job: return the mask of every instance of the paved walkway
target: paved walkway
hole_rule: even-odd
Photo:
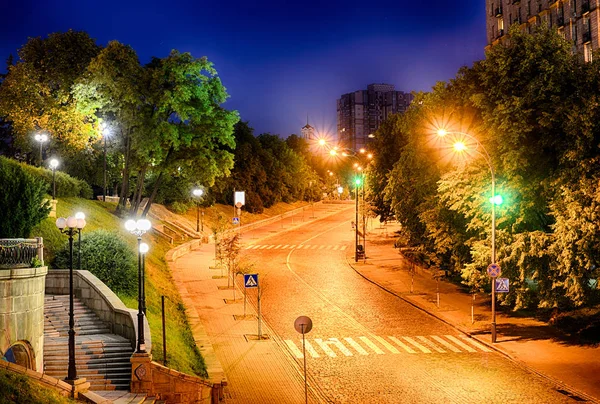
[[[347,258],[350,265],[364,277],[400,297],[494,348],[534,371],[551,379],[558,384],[563,384],[581,398],[600,401],[600,347],[594,347],[571,344],[564,339],[546,323],[529,318],[511,316],[510,313],[497,312],[497,342],[492,345],[490,332],[491,312],[491,299],[486,295],[477,295],[474,303],[471,295],[463,292],[454,284],[442,281],[438,283],[431,272],[417,268],[415,275],[411,276],[409,262],[401,256],[393,246],[395,239],[394,232],[399,229],[397,224],[389,224],[385,226],[377,226],[369,231],[366,249],[368,260],[355,263],[352,249],[348,249]],[[436,292],[439,285],[439,308]]]

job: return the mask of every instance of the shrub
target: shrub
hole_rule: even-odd
[[[189,209],[191,205],[189,203],[177,201],[170,205],[170,210],[174,212],[175,213],[182,215],[186,213]]]
[[[116,233],[103,230],[98,230],[90,233],[83,233],[81,245],[82,251],[82,268],[90,271],[115,292],[133,296],[137,290],[136,286],[137,276],[137,257],[132,248]],[[68,241],[64,248],[56,253],[53,265],[58,268],[69,268],[69,249]],[[73,264],[76,269],[77,263],[78,242],[74,240],[73,251]]]
[[[49,202],[45,201],[47,187],[42,181],[31,176],[18,163],[0,156],[0,237],[11,238],[25,238],[29,236],[32,228],[38,224],[47,217],[50,210]]]
[[[93,192],[91,187],[85,181],[72,177],[65,173],[57,170],[55,178],[56,184],[56,197],[81,197],[87,199],[91,199],[93,196]],[[44,168],[36,167],[8,159],[4,159],[7,163],[16,167],[19,167],[35,178],[46,184],[47,193],[51,195],[52,193],[53,179],[52,170]]]

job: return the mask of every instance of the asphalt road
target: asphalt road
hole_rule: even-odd
[[[243,237],[243,260],[254,264],[253,271],[259,273],[262,315],[282,348],[298,368],[303,369],[302,338],[293,328],[294,320],[302,314],[313,320],[313,330],[306,335],[306,352],[309,384],[313,393],[328,402],[349,403],[563,403],[572,401],[566,395],[560,394],[550,382],[531,373],[499,354],[471,340],[455,329],[379,288],[358,275],[347,263],[347,256],[352,256],[354,237],[350,222],[354,217],[354,207],[347,205],[334,207],[323,205],[316,207],[315,214],[318,220],[286,230],[279,227],[292,225],[289,218],[285,223],[271,225],[272,230],[264,229],[258,238],[251,233]],[[249,289],[249,301],[256,302],[256,289]],[[340,213],[326,216],[333,209]]]

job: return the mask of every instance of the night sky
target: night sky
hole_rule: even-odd
[[[309,114],[311,123],[321,132],[333,132],[336,124],[336,100],[341,94],[365,88],[370,83],[391,83],[404,92],[429,90],[435,82],[452,78],[460,67],[483,58],[485,42],[485,2],[481,0],[441,1],[437,0],[421,1],[386,0],[372,1],[333,0],[294,2],[284,1],[157,1],[153,0],[139,1],[3,0],[0,5],[3,17],[0,23],[0,60],[5,60],[32,36],[41,36],[70,29],[86,31],[102,45],[113,39],[132,46],[145,64],[151,56],[164,57],[172,49],[208,57],[214,64],[230,96],[225,106],[239,111],[242,119],[250,122],[256,133],[269,132],[285,136],[299,132]]]

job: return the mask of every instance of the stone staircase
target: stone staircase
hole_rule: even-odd
[[[106,324],[80,301],[76,297],[74,303],[76,352],[75,352],[77,375],[90,383],[90,390],[128,390],[131,377],[131,369],[130,358],[133,352],[130,341],[120,336],[111,333]],[[45,317],[44,334],[44,373],[57,378],[63,379],[67,376],[68,362],[68,353],[69,295],[46,295],[44,310]]]

